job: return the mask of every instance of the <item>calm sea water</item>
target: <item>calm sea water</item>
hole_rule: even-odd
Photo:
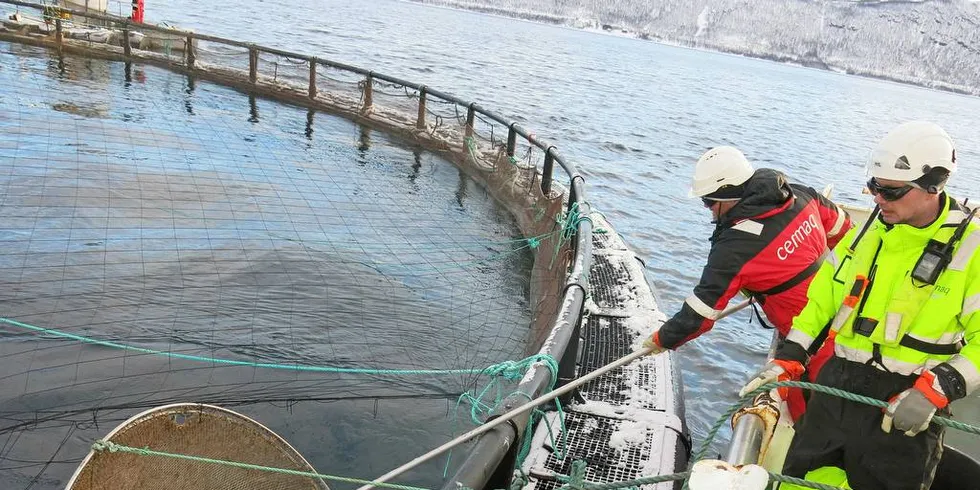
[[[206,4],[188,0],[148,4],[147,20],[334,59],[426,84],[476,102],[521,121],[535,133],[553,142],[587,177],[589,198],[595,209],[603,212],[646,262],[648,279],[657,286],[662,307],[670,313],[677,309],[699,276],[711,228],[706,210],[685,196],[694,161],[706,148],[724,143],[740,147],[757,165],[782,169],[794,180],[819,188],[834,183],[838,200],[858,205],[870,202],[860,192],[864,178],[864,164],[874,141],[895,125],[910,119],[930,119],[943,125],[956,141],[962,167],[949,186],[954,195],[980,197],[980,134],[974,130],[980,99],[741,57],[666,46],[638,40],[395,1],[298,0],[286,8],[262,0],[214,0]],[[734,401],[737,388],[764,359],[769,334],[742,313],[722,322],[712,332],[680,350],[690,426],[699,442],[712,422]],[[954,411],[964,421],[980,422],[980,399],[954,404]],[[980,441],[952,434],[953,443],[980,456]]]

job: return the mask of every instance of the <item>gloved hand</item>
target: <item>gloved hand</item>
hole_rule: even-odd
[[[806,368],[798,361],[775,359],[768,363],[759,371],[752,378],[739,392],[739,396],[742,397],[751,392],[766,384],[777,381],[798,380]],[[781,394],[785,399],[785,394]]]
[[[659,334],[659,330],[654,332],[651,336],[646,339],[642,344],[644,349],[652,349],[648,355],[654,355],[659,354],[665,351],[670,350],[660,345]]]
[[[930,371],[924,371],[916,381],[912,387],[893,397],[886,408],[881,427],[884,432],[890,433],[893,427],[904,432],[906,436],[911,437],[928,428],[929,424],[937,409],[945,408],[949,402],[936,376]]]

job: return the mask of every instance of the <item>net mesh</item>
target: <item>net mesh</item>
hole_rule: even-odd
[[[460,166],[376,130],[315,111],[286,106],[148,66],[61,55],[28,45],[0,43],[0,278],[0,421],[0,477],[14,488],[58,488],[106,427],[144,409],[179,400],[241,407],[292,442],[318,469],[351,476],[371,476],[449,438],[456,428],[456,397],[487,382],[481,369],[536,352],[550,330],[568,257],[555,229],[562,196],[540,197],[533,169],[513,165],[492,145],[477,146],[448,156]],[[323,96],[363,100],[363,85],[349,73],[323,68],[317,81],[346,91]],[[444,462],[435,462],[411,476],[420,484],[437,484]],[[477,135],[506,134],[506,130],[480,120]],[[462,129],[454,120],[443,127],[463,149]],[[356,446],[353,457],[326,448]],[[344,422],[336,428],[322,422],[332,414]],[[485,188],[492,188],[507,209],[497,204]],[[536,250],[521,235],[538,237]],[[236,61],[248,52],[228,51]],[[342,427],[366,427],[354,435]]]
[[[161,452],[306,472],[315,472],[309,463],[286,442],[258,422],[229,410],[205,405],[178,404],[161,407],[139,414],[113,430],[106,440],[122,446],[151,449]],[[236,466],[157,456],[145,456],[132,453],[93,450],[69,483],[67,490],[168,490],[191,487],[202,490],[329,490],[327,484],[318,478],[244,468]]]

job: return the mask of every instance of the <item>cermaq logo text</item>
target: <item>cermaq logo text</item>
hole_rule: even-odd
[[[777,257],[781,260],[785,260],[794,253],[797,249],[809,236],[819,226],[816,217],[811,213],[785,242],[784,244],[777,249]]]

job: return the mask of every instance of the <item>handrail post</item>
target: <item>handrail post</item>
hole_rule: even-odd
[[[517,134],[514,127],[516,123],[512,123],[509,127],[508,137],[507,142],[506,151],[508,157],[514,157],[515,153],[516,143],[516,138]]]
[[[188,69],[193,69],[195,65],[196,59],[196,54],[194,50],[193,37],[192,35],[188,35],[185,40],[186,64]]]
[[[317,93],[316,79],[317,75],[316,71],[317,59],[316,57],[311,57],[309,60],[310,65],[309,72],[308,97],[315,100]]]
[[[364,97],[364,105],[361,112],[368,112],[372,109],[373,105],[373,74],[369,73],[366,78],[364,85],[363,93]]]
[[[576,374],[579,356],[579,346],[581,335],[582,322],[584,321],[581,309],[578,315],[578,320],[574,326],[566,348],[559,362],[557,376],[556,388],[561,387],[576,379]],[[559,401],[564,405],[568,405],[574,397],[578,394],[578,390],[574,390],[559,397]]]
[[[474,107],[475,103],[471,103],[468,107],[465,128],[464,133],[466,138],[471,138],[474,133],[475,113],[475,109]]]
[[[554,146],[549,146],[545,153],[545,157],[543,165],[541,187],[542,194],[547,197],[550,193],[553,176],[552,177],[555,157],[552,152],[555,148]]]
[[[249,79],[252,84],[255,84],[257,81],[258,57],[258,52],[257,48],[254,44],[249,46]]]
[[[416,128],[421,130],[426,128],[426,124],[425,120],[426,108],[426,86],[424,85],[420,87],[419,92],[418,114],[417,117]]]
[[[122,41],[124,52],[124,54],[127,59],[131,57],[131,51],[130,32],[128,27],[124,27],[122,33],[122,37],[123,37]]]
[[[55,38],[59,52],[62,50],[63,38],[62,20],[61,20],[60,16],[55,19],[56,34]]]

